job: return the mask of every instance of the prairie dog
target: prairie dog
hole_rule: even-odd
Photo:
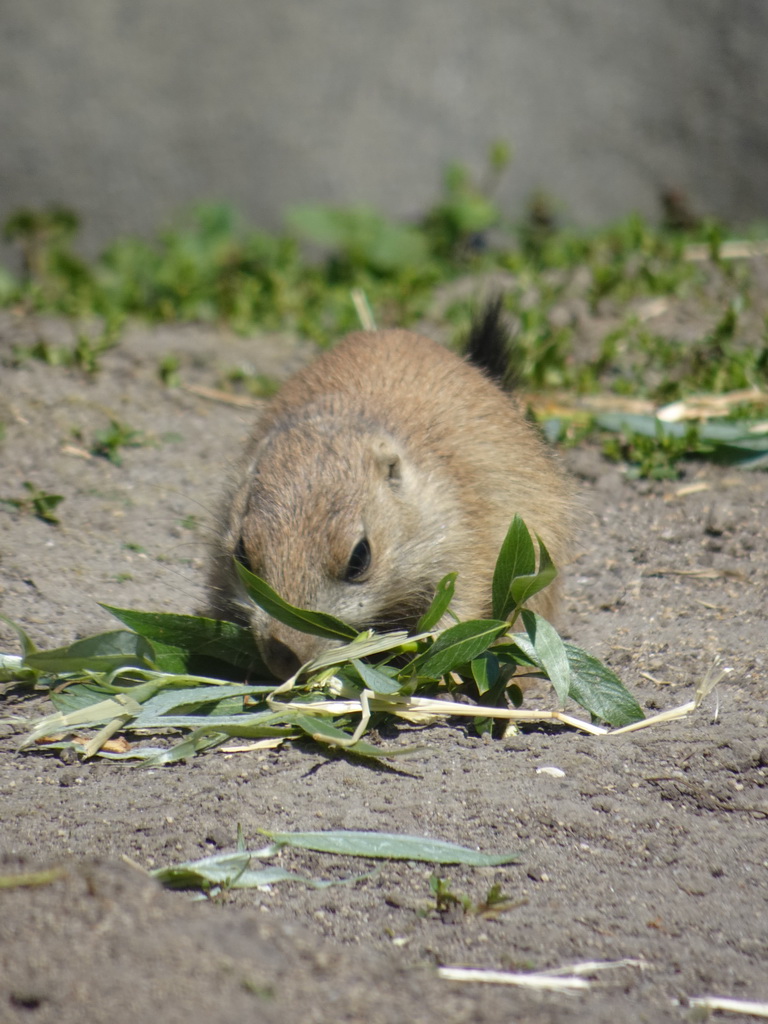
[[[534,428],[527,422],[515,402],[481,369],[425,337],[402,329],[352,333],[288,380],[266,407],[247,442],[225,501],[210,567],[209,588],[214,613],[249,623],[267,666],[282,679],[331,643],[281,625],[248,599],[232,562],[235,557],[294,605],[329,612],[361,629],[411,628],[428,606],[443,575],[458,570],[453,612],[461,619],[490,616],[492,578],[496,557],[514,513],[520,513],[531,531],[540,534],[558,568],[563,564],[570,538],[571,486]],[[495,307],[473,329],[474,358],[492,367],[506,341]],[[549,617],[556,611],[557,582],[532,601],[534,609]]]

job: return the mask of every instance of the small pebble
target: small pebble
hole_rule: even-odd
[[[708,509],[705,521],[705,532],[711,536],[721,536],[722,534],[733,530],[736,524],[735,516],[732,507],[722,502],[715,502]]]

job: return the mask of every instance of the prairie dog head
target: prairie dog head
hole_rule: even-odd
[[[325,414],[279,422],[251,447],[249,463],[233,498],[219,562],[230,598],[248,620],[266,663],[278,677],[286,678],[332,642],[287,628],[250,601],[233,569],[233,557],[262,578],[286,600],[297,606],[328,612],[357,627],[404,628],[412,625],[427,606],[442,575],[451,569],[441,554],[441,541],[450,534],[453,517],[444,496],[436,502],[437,488],[413,462],[404,446],[387,432],[357,419],[351,424]]]

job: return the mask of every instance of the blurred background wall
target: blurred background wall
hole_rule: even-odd
[[[82,215],[88,249],[124,232],[146,233],[199,199],[234,203],[255,224],[276,228],[287,204],[310,200],[338,204],[369,203],[397,216],[416,216],[436,197],[445,163],[456,160],[480,171],[491,140],[507,141],[514,156],[498,198],[509,216],[520,215],[531,192],[542,188],[577,223],[600,223],[632,210],[657,217],[661,190],[679,188],[696,211],[738,223],[768,214],[768,2],[756,0],[359,0],[3,0],[0,4],[0,220],[22,205],[66,204]]]

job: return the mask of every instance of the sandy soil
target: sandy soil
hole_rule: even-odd
[[[451,724],[418,734],[428,747],[390,770],[378,770],[303,744],[270,753],[214,754],[159,770],[17,752],[19,727],[0,721],[0,874],[57,866],[62,872],[46,885],[0,890],[0,1021],[67,1024],[125,1019],[211,1024],[237,1021],[474,1022],[664,1022],[692,1019],[687,999],[709,995],[768,1001],[768,629],[768,476],[692,464],[678,482],[632,482],[587,447],[567,455],[590,509],[567,587],[565,632],[614,666],[649,713],[684,703],[717,660],[732,671],[698,712],[684,721],[615,738],[594,738],[561,729],[530,728],[507,740],[486,742]],[[72,343],[68,324],[1,315],[0,497],[21,497],[24,480],[63,496],[58,527],[0,504],[0,608],[43,646],[59,645],[114,625],[97,603],[193,612],[201,605],[207,515],[252,413],[199,396],[189,386],[216,386],[223,368],[244,363],[271,374],[302,357],[285,339],[241,339],[193,327],[131,329],[94,378],[32,360],[13,366],[12,348],[40,337]],[[456,841],[491,852],[519,850],[520,864],[490,869],[442,868],[453,890],[479,902],[496,882],[514,904],[498,917],[436,912],[429,888],[430,865],[392,862],[358,884],[315,890],[292,884],[228,894],[209,904],[160,890],[141,870],[234,848],[238,822],[250,847],[262,845],[257,829],[341,828],[401,831]],[[568,995],[443,980],[437,965],[529,971],[627,959],[635,962],[593,973],[590,990]],[[143,433],[145,444],[124,450],[122,466],[86,454],[94,436],[114,418]],[[285,852],[281,863],[319,877],[348,877],[375,866],[345,858]],[[179,354],[181,387],[166,388],[158,376],[158,360],[171,351]],[[15,689],[3,701],[9,714],[28,713],[31,700]],[[0,625],[0,650],[18,652],[15,635]]]

